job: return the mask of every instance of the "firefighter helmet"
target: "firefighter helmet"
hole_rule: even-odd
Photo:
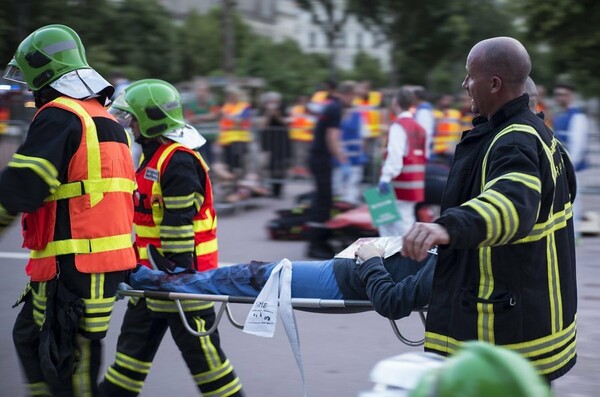
[[[27,84],[33,91],[37,91],[68,73],[80,69],[90,69],[86,59],[84,47],[77,33],[72,29],[64,25],[55,24],[42,27],[32,33],[20,43],[12,59],[7,66],[4,77],[9,80]]]
[[[466,342],[461,349],[442,366],[428,372],[422,376],[415,389],[410,393],[409,397],[424,397],[428,396],[449,397],[477,397],[481,396],[492,397],[550,397],[551,395],[548,385],[541,377],[527,360],[518,354],[505,348],[482,342]]]

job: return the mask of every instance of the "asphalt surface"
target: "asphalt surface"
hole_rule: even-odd
[[[404,346],[394,335],[388,321],[373,312],[354,314],[320,314],[295,311],[300,337],[309,396],[324,397],[357,396],[360,391],[370,389],[369,372],[378,361],[404,352],[421,351],[421,348]],[[302,383],[283,327],[279,324],[274,338],[263,338],[245,334],[224,320],[219,328],[223,346],[250,397],[277,397],[302,396]],[[579,312],[578,317],[578,363],[572,371],[554,383],[554,392],[557,397],[598,396],[600,365],[597,354],[600,350],[600,312],[596,305],[600,303],[600,236],[584,237],[578,247]],[[253,208],[240,208],[234,213],[220,213],[218,231],[220,247],[220,261],[226,264],[252,260],[305,259],[305,242],[273,241],[268,239],[265,227],[266,222],[273,218],[275,209],[291,207],[295,194],[308,191],[310,185],[297,183],[286,187],[285,198],[280,200],[261,198]],[[19,310],[10,308],[26,284],[24,269],[26,252],[20,248],[21,240],[19,228],[15,223],[0,240],[0,256],[3,272],[0,282],[0,336],[0,396],[24,396],[25,392],[11,336],[12,326]],[[171,395],[181,397],[198,395],[188,371],[171,337],[167,334],[160,348],[141,395],[150,397]],[[104,368],[112,362],[117,338],[126,304],[120,300],[113,313],[109,333],[105,340]],[[398,322],[400,329],[410,337],[417,339],[422,337],[424,329],[418,316],[415,314]],[[597,194],[583,194],[585,209],[600,212],[600,201]],[[250,305],[232,305],[238,321],[243,321]],[[589,174],[590,179],[599,178],[594,174]]]

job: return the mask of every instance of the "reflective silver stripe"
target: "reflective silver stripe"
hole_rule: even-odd
[[[74,40],[66,40],[64,41],[63,41],[46,46],[43,50],[46,54],[52,55],[58,52],[75,49],[77,49],[77,46]]]
[[[143,374],[149,374],[152,364],[151,362],[146,362],[135,359],[122,353],[117,351],[115,360],[115,364],[127,369]]]
[[[194,251],[194,240],[180,241],[166,241],[161,239],[161,247],[164,252],[190,252]]]
[[[411,189],[424,188],[426,182],[422,181],[392,181],[392,184],[394,188],[407,189]]]
[[[109,367],[107,372],[105,376],[106,379],[115,385],[135,393],[139,393],[143,386],[143,382],[132,379],[116,371],[113,367]]]
[[[177,226],[176,227],[170,226],[160,226],[160,234],[161,238],[194,238],[194,230],[193,225],[189,225]]]
[[[422,164],[410,164],[402,167],[402,173],[412,173],[425,172],[426,167]]]
[[[238,377],[235,380],[217,390],[210,392],[204,392],[203,395],[205,397],[224,397],[229,396],[233,393],[241,389],[241,384]]]
[[[216,380],[226,375],[231,372],[233,368],[229,361],[230,360],[226,360],[221,367],[218,368],[211,371],[201,373],[193,375],[194,381],[199,385],[205,384]]]

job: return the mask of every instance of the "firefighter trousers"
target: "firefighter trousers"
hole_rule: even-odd
[[[123,322],[120,335],[118,339],[115,361],[108,369],[103,380],[100,384],[100,395],[105,397],[136,396],[140,393],[146,377],[150,370],[153,359],[168,328],[186,363],[201,394],[206,397],[214,397],[243,396],[242,386],[231,364],[220,347],[220,339],[217,331],[208,336],[198,337],[191,335],[185,328],[179,316],[174,313],[156,315],[147,307],[146,299],[130,300]],[[198,312],[187,313],[188,324],[197,331],[205,331],[213,325],[215,320],[214,309],[204,310],[200,316]]]
[[[61,277],[66,286],[75,294],[83,299],[85,306],[83,316],[80,320],[76,338],[76,365],[70,381],[62,382],[50,382],[44,377],[40,361],[40,330],[45,317],[48,283],[56,282],[56,278],[47,282],[31,282],[17,303],[24,304],[15,322],[13,329],[13,340],[25,379],[27,395],[38,397],[44,396],[67,397],[93,397],[98,395],[97,383],[102,359],[102,339],[106,334],[114,301],[114,296],[119,282],[123,281],[126,272],[98,273],[86,274],[78,272],[73,264],[66,260],[61,265]]]

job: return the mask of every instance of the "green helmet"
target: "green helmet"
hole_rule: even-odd
[[[147,138],[154,138],[185,127],[185,123],[180,95],[176,88],[166,81],[155,79],[144,79],[131,84],[120,93],[111,106],[110,111],[122,124],[126,124],[128,118],[132,116],[136,118],[142,135]]]
[[[67,73],[75,70],[91,68],[86,61],[85,50],[81,41],[76,32],[67,26],[55,24],[40,28],[32,33],[20,43],[12,59],[7,66],[4,77],[9,80],[27,84],[32,90],[36,91],[51,83]]]
[[[444,365],[429,372],[422,376],[415,389],[410,393],[408,397],[550,397],[551,393],[548,384],[536,371],[529,361],[518,354],[505,348],[482,342],[466,342],[457,354],[448,359]]]

